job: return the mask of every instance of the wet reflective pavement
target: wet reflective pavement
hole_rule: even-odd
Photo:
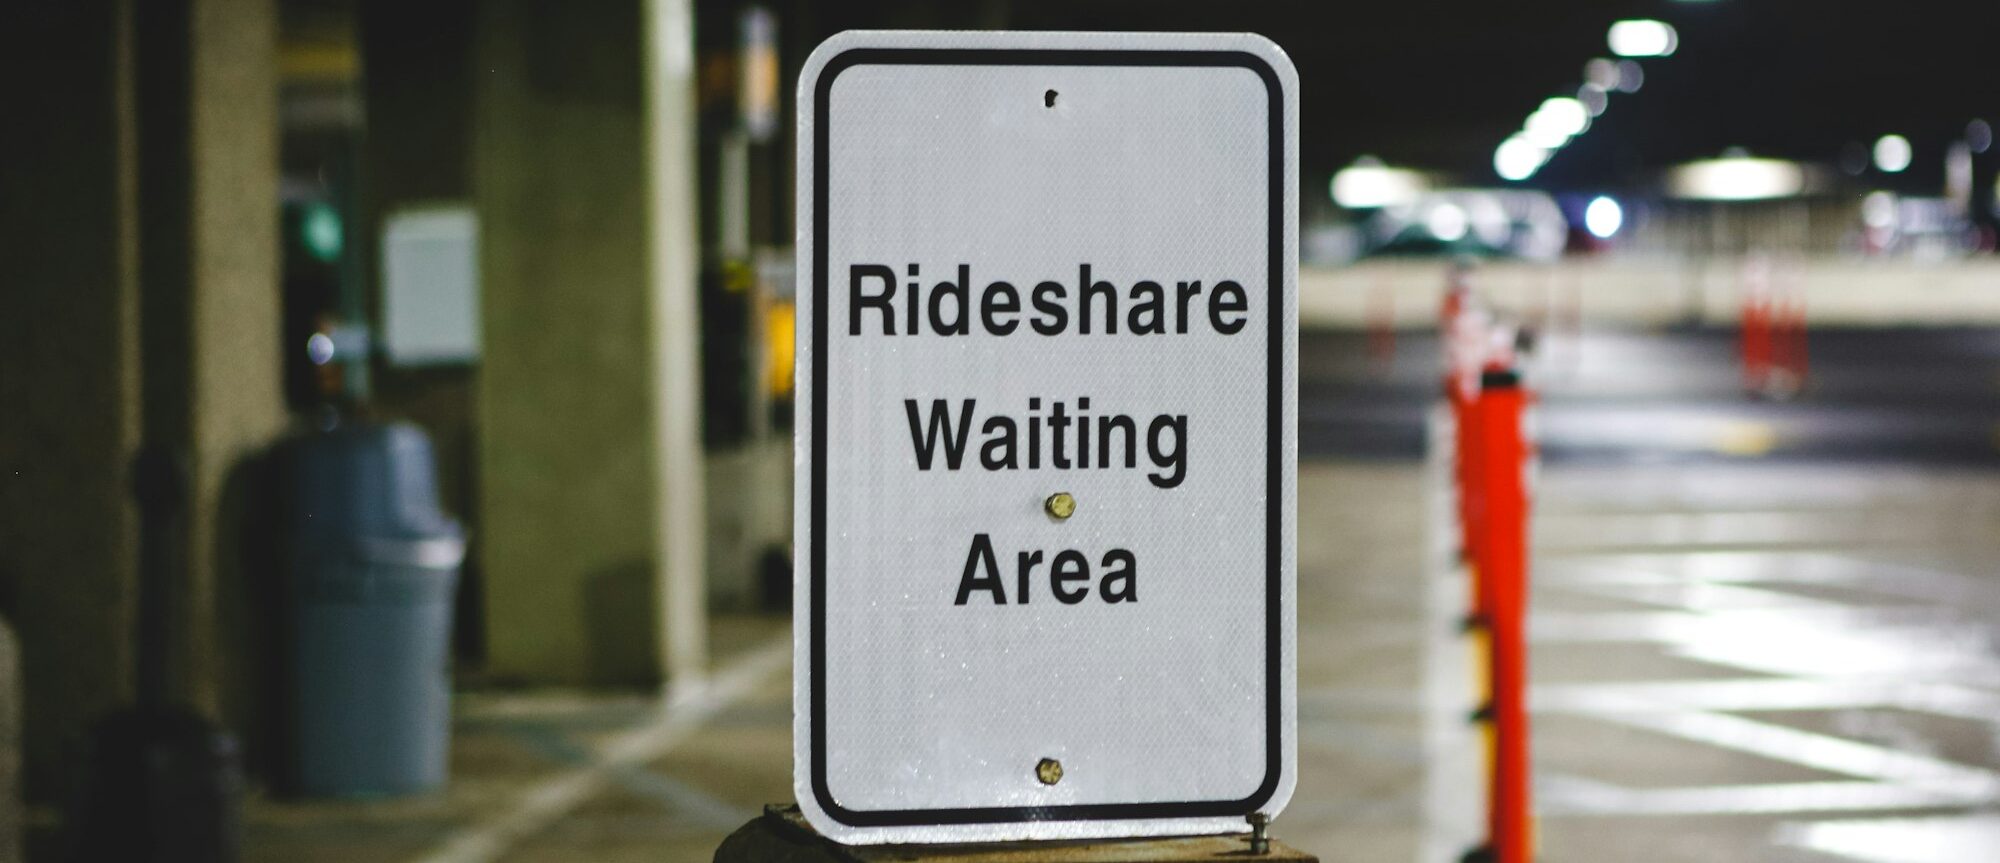
[[[2000,844],[2000,573],[1995,572],[2000,476],[1946,469],[1881,466],[1719,463],[1706,465],[1553,465],[1540,478],[1531,670],[1542,860],[1968,862]],[[566,693],[473,694],[460,702],[451,792],[421,801],[314,804],[260,802],[252,806],[248,860],[705,861],[729,829],[790,792],[790,716],[782,621],[740,621],[743,644],[720,663],[729,691],[697,710],[662,711],[647,697]],[[1442,549],[1423,467],[1407,462],[1319,462],[1301,467],[1301,786],[1274,832],[1330,861],[1455,860],[1478,813],[1476,743],[1463,719],[1472,684],[1456,623],[1464,585],[1434,579]]]
[[[2000,476],[1974,471],[1881,465],[1556,466],[1545,474],[1538,499],[1531,638],[1538,800],[1546,859],[1964,861],[2000,855],[2000,570]]]
[[[1540,859],[1547,861],[1737,861],[1905,863],[2000,860],[2000,480],[1992,438],[2000,344],[1977,332],[1815,334],[1812,385],[1796,403],[1757,402],[1741,395],[1727,333],[1593,334],[1569,345],[1544,346],[1543,463],[1536,486],[1531,675]],[[1451,570],[1440,472],[1420,459],[1437,374],[1426,344],[1405,336],[1394,364],[1370,363],[1364,335],[1310,334],[1302,346],[1300,786],[1274,833],[1328,861],[1455,861],[1479,822],[1479,746],[1464,718],[1474,683],[1458,625],[1465,590]],[[246,858],[254,860],[706,860],[729,829],[790,792],[790,716],[783,619],[718,620],[718,687],[666,709],[638,694],[472,693],[460,699],[451,792],[418,802],[252,805]]]
[[[1746,397],[1732,331],[1595,331],[1545,336],[1528,370],[1541,398],[1533,419],[1542,459],[1536,489],[1530,666],[1540,859],[1610,861],[1746,860],[1911,863],[2000,859],[2000,399],[2000,335],[1980,330],[1849,330],[1812,333],[1807,387],[1790,402]],[[1394,459],[1422,454],[1440,374],[1435,339],[1400,333],[1392,353],[1379,333],[1309,333],[1302,342],[1301,440],[1309,456],[1393,460],[1341,467],[1318,494],[1312,470],[1303,476],[1302,523],[1338,533],[1334,539],[1303,529],[1302,638],[1307,645],[1339,642],[1337,669],[1302,681],[1302,744],[1339,749],[1345,761],[1305,761],[1301,801],[1279,824],[1331,859],[1453,860],[1480,834],[1482,747],[1462,718],[1473,703],[1471,658],[1457,627],[1467,589],[1453,567],[1445,475],[1435,461],[1420,478],[1399,478]],[[1410,593],[1380,564],[1384,545],[1409,540],[1381,511],[1414,506],[1426,512],[1421,561],[1431,587]],[[1413,657],[1394,648],[1396,628],[1415,625],[1425,646]],[[1339,565],[1315,545],[1370,545]],[[1408,844],[1396,831],[1404,804],[1421,811]],[[1381,795],[1357,794],[1339,771],[1368,778]],[[1408,697],[1423,704],[1415,721],[1392,719]],[[1422,668],[1414,687],[1395,677],[1412,661]],[[1419,623],[1406,622],[1411,596],[1425,597]]]

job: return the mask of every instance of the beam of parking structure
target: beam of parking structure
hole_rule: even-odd
[[[745,697],[788,666],[792,654],[789,634],[751,651],[708,678],[702,687],[679,687],[654,722],[622,733],[603,744],[589,762],[563,771],[522,791],[507,807],[448,838],[440,847],[419,859],[421,863],[481,863],[495,859],[515,845],[572,812],[627,771],[634,770],[671,752],[718,712]]]

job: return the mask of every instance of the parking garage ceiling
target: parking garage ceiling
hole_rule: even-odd
[[[1431,0],[1388,2],[1216,2],[1212,0],[1029,0],[936,6],[904,0],[808,4],[802,11],[817,35],[853,27],[1004,27],[1044,29],[1252,30],[1270,36],[1290,52],[1303,79],[1303,165],[1309,183],[1363,155],[1457,175],[1468,183],[1491,184],[1493,151],[1544,98],[1575,93],[1588,60],[1607,55],[1606,30],[1616,19],[1663,19],[1679,30],[1679,48],[1669,57],[1644,60],[1645,83],[1638,93],[1617,95],[1605,114],[1533,180],[1557,187],[1629,183],[1665,165],[1741,147],[1753,153],[1837,164],[1845,151],[1892,132],[1910,137],[1919,152],[1907,182],[1936,185],[1943,147],[1977,117],[2000,123],[2000,78],[1992,59],[2000,38],[2000,4],[1986,0],[1916,0],[1894,3],[1826,2],[1822,0],[1520,0],[1505,3]]]

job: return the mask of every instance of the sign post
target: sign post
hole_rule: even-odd
[[[799,84],[795,782],[802,814],[821,835],[853,845],[1238,833],[1282,810],[1296,782],[1296,439],[1297,77],[1274,44],[1252,35],[851,32],[829,39],[809,59]]]

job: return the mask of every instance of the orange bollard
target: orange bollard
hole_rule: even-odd
[[[1489,850],[1495,863],[1527,863],[1532,857],[1532,811],[1529,752],[1529,721],[1526,702],[1529,501],[1525,473],[1530,450],[1523,434],[1522,417],[1528,399],[1515,371],[1500,368],[1482,374],[1481,392],[1473,409],[1478,469],[1478,553],[1474,563],[1483,595],[1489,652],[1491,700],[1486,712],[1491,721],[1493,754],[1489,808]]]
[[[1745,295],[1739,328],[1740,350],[1745,389],[1754,392],[1762,392],[1767,385],[1772,363],[1771,307],[1763,298],[1755,295]]]

